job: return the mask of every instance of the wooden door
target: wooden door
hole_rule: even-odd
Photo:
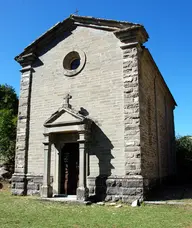
[[[60,179],[61,177],[60,184],[60,194],[71,195],[76,195],[76,190],[78,186],[79,174],[79,144],[77,143],[67,143],[63,148],[61,152],[61,158]]]

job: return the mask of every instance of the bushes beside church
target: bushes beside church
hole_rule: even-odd
[[[188,183],[192,183],[192,137],[190,136],[185,136],[181,137],[177,137],[176,140],[176,146],[177,164],[177,173],[180,181],[183,182]]]
[[[16,136],[17,115],[18,107],[18,99],[17,95],[12,87],[8,85],[0,85],[0,163],[3,164],[1,163],[8,164],[6,165],[12,169],[13,169],[15,152]]]

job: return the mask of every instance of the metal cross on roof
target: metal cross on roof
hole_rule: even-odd
[[[70,107],[69,100],[73,97],[69,94],[65,94],[67,95],[63,98],[64,100],[64,107],[70,108],[68,107]]]
[[[79,11],[77,8],[75,12],[73,13],[77,15],[78,15]]]

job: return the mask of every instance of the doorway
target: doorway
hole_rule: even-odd
[[[61,150],[60,159],[60,194],[69,195],[76,195],[76,191],[78,186],[79,176],[79,143],[66,143]]]

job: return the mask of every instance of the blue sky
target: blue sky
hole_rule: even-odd
[[[48,29],[56,23],[63,20],[78,9],[79,15],[86,16],[91,16],[128,21],[143,24],[148,32],[150,37],[149,41],[145,45],[151,52],[160,70],[178,105],[175,110],[175,127],[176,135],[192,135],[192,122],[191,118],[192,108],[191,102],[192,80],[191,72],[192,68],[192,46],[191,42],[192,30],[192,0],[186,0],[181,1],[177,0],[160,0],[162,1],[147,0],[143,1],[139,0],[135,1],[123,0],[116,1],[108,0],[86,1],[46,0],[35,0],[31,1],[27,0],[1,0],[0,9],[0,84],[6,83],[13,86],[19,95],[20,74],[19,72],[20,66],[14,61],[14,57],[18,54],[29,44]]]

